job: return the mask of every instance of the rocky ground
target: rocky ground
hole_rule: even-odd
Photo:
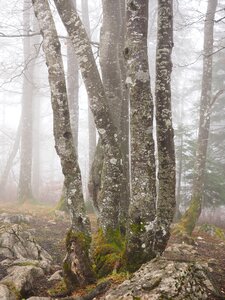
[[[64,242],[66,232],[69,226],[69,218],[61,212],[54,212],[51,208],[41,207],[23,207],[18,211],[11,207],[0,207],[0,299],[7,300],[25,299],[33,296],[44,297],[50,297],[52,293],[60,291],[62,287],[61,274],[61,267],[65,252]],[[202,226],[195,231],[194,236],[195,245],[191,246],[184,244],[172,236],[163,258],[145,265],[129,279],[128,274],[115,275],[110,278],[111,289],[103,295],[96,297],[95,299],[117,300],[121,299],[169,299],[168,295],[174,299],[225,299],[225,231],[211,226]],[[89,292],[93,286],[84,291],[79,291],[73,296],[77,297]],[[96,228],[96,219],[91,214],[92,225]],[[168,289],[168,294],[162,297],[162,289]]]

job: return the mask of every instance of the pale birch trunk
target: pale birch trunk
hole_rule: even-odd
[[[102,205],[100,211],[99,219],[101,227],[106,235],[110,231],[116,230],[118,227],[119,202],[121,187],[121,183],[123,175],[122,168],[122,158],[118,143],[118,134],[111,118],[105,92],[94,58],[88,36],[82,23],[71,1],[59,0],[54,0],[56,6],[63,23],[65,26],[72,42],[79,64],[81,72],[87,91],[91,108],[100,137],[109,158],[104,166],[104,170],[105,174],[111,174],[105,178],[105,188],[101,190],[101,201]]]
[[[31,179],[32,177],[32,118],[33,92],[32,79],[34,68],[34,45],[31,45],[30,39],[28,37],[24,37],[23,44],[24,58],[25,68],[24,66],[23,89],[22,103],[21,124],[21,134],[20,157],[20,169],[18,191],[18,200],[20,203],[29,202],[33,200]],[[31,1],[29,0],[24,0],[23,9],[23,32],[25,35],[30,33],[29,32],[31,25],[30,18],[31,20],[31,11],[30,13]]]
[[[147,45],[148,27],[148,0],[140,1],[134,0],[127,2],[127,38],[125,52],[125,56],[127,60],[127,75],[126,82],[129,88],[130,106],[131,154],[131,198],[129,212],[129,223],[127,233],[127,251],[128,268],[135,270],[143,263],[153,258],[155,255],[153,251],[154,235],[154,228],[156,212],[156,179],[153,132],[153,100],[150,85],[150,78],[148,60],[148,49]]]
[[[89,220],[86,214],[82,190],[81,175],[77,159],[76,151],[73,142],[72,130],[71,130],[69,110],[66,86],[64,70],[60,47],[60,43],[58,38],[57,33],[48,2],[47,0],[32,0],[35,13],[39,22],[39,26],[43,37],[43,49],[45,54],[47,67],[48,67],[50,90],[51,88],[51,100],[53,112],[53,124],[55,143],[55,147],[60,159],[63,173],[65,178],[64,184],[65,190],[65,196],[70,210],[72,223],[71,228],[67,235],[66,241],[67,253],[64,263],[64,275],[67,286],[69,290],[73,289],[77,286],[82,286],[94,281],[94,277],[89,258],[90,236],[90,227]]]
[[[212,99],[212,80],[213,44],[214,40],[213,36],[214,28],[214,19],[218,0],[211,1],[209,0],[206,14],[204,30],[204,38],[203,61],[202,89],[201,93],[200,108],[200,115],[198,137],[197,144],[196,157],[194,169],[193,184],[192,191],[192,195],[190,205],[188,209],[185,213],[180,221],[177,229],[180,234],[184,236],[187,235],[191,235],[194,229],[201,212],[202,198],[203,193],[204,179],[206,160],[208,143],[210,127],[210,111]]]
[[[157,222],[155,246],[155,251],[159,253],[163,252],[167,244],[170,234],[170,228],[174,215],[176,202],[175,197],[175,188],[176,184],[175,167],[174,135],[172,123],[171,96],[171,81],[172,63],[171,59],[173,44],[173,0],[163,1],[165,0],[158,0],[158,19],[157,38],[156,61],[156,80],[155,84],[156,106],[156,127],[158,151],[158,188],[157,211]]]

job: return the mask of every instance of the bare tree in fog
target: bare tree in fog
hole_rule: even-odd
[[[200,104],[200,114],[196,158],[194,169],[193,185],[192,190],[192,195],[190,205],[188,209],[183,216],[180,221],[176,229],[177,233],[178,233],[184,236],[187,235],[191,235],[194,229],[201,212],[203,190],[205,169],[209,134],[210,126],[210,112],[213,100],[212,93],[212,80],[213,44],[214,40],[213,36],[214,26],[214,19],[218,0],[212,1],[209,0],[205,19],[204,36],[203,63],[202,86]]]
[[[18,190],[18,201],[21,203],[33,200],[32,187],[32,125],[33,119],[32,121],[33,111],[32,107],[33,105],[33,78],[35,62],[35,58],[37,54],[37,51],[35,46],[35,42],[32,43],[28,37],[24,37],[23,42],[24,58],[25,66],[23,80],[22,112],[21,113],[21,134],[20,157],[20,170]],[[31,10],[31,0],[24,0],[23,13],[23,32],[25,35],[30,33],[31,28],[31,21],[32,17]]]

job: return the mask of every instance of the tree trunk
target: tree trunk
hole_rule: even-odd
[[[107,161],[104,166],[104,170],[105,174],[111,174],[111,176],[107,176],[104,185],[105,188],[101,190],[101,203],[103,203],[100,213],[99,221],[104,233],[107,235],[107,232],[118,228],[119,200],[121,188],[121,183],[123,175],[122,168],[122,158],[118,142],[118,134],[111,118],[105,92],[93,55],[89,39],[82,23],[71,1],[59,0],[54,0],[58,12],[66,28],[72,42],[80,67],[81,72],[87,91],[91,108],[100,137],[104,146],[105,151],[107,151],[109,159]]]
[[[59,41],[49,5],[47,0],[32,0],[35,13],[39,22],[39,26],[43,37],[43,49],[45,54],[47,67],[48,67],[50,90],[51,88],[51,98],[53,113],[53,125],[56,151],[60,158],[62,169],[65,179],[64,183],[65,189],[65,196],[70,210],[72,223],[71,228],[67,235],[66,241],[67,253],[64,263],[64,271],[65,279],[68,289],[73,289],[77,286],[82,286],[94,281],[94,277],[89,258],[90,236],[90,225],[89,220],[86,214],[82,191],[81,174],[78,164],[76,152],[73,141],[70,119],[65,77]]]
[[[79,74],[78,63],[71,43],[68,39],[67,46],[67,77],[68,95],[70,118],[72,132],[75,149],[78,149],[78,144],[79,112]]]
[[[0,190],[2,195],[4,195],[5,190],[7,183],[10,171],[13,165],[13,162],[17,153],[19,149],[21,134],[21,119],[20,121],[17,130],[14,142],[11,150],[6,163],[4,171],[3,171],[0,183]]]
[[[23,41],[24,57],[25,67],[23,81],[22,113],[21,114],[21,133],[20,170],[18,192],[18,201],[22,203],[33,200],[31,180],[32,176],[32,119],[33,91],[32,80],[34,68],[34,60],[35,52],[34,45],[31,46],[30,39],[25,37]],[[23,23],[24,21],[23,30],[24,34],[29,34],[30,26],[31,28],[30,21],[31,15],[30,11],[31,1],[29,0],[24,0],[23,11]]]
[[[158,188],[157,211],[157,222],[155,248],[156,252],[161,253],[165,250],[170,234],[170,228],[174,215],[176,202],[175,197],[175,188],[176,184],[175,167],[174,135],[172,123],[171,98],[171,81],[172,63],[171,59],[173,44],[173,0],[163,1],[165,0],[158,0],[158,21],[157,38],[156,61],[156,86],[155,90],[156,98],[156,116],[158,155]]]
[[[89,144],[89,177],[91,171],[93,160],[94,162],[94,157],[96,149],[96,127],[94,121],[93,115],[90,108],[90,104],[88,107],[88,126],[89,140],[88,138]],[[83,0],[81,1],[82,13],[82,20],[86,30],[86,31],[90,41],[91,39],[91,33],[89,15],[89,9],[88,0]]]
[[[126,28],[126,7],[125,0],[120,0],[120,31],[119,49],[118,51],[120,67],[121,76],[122,96],[121,112],[120,123],[121,147],[123,158],[124,166],[123,164],[124,170],[125,182],[123,191],[122,192],[122,199],[121,204],[120,215],[121,223],[124,223],[124,220],[127,220],[128,211],[129,207],[130,199],[130,182],[129,149],[129,103],[128,90],[126,84],[126,61],[124,55],[125,44]]]
[[[41,112],[41,108],[40,97],[38,96],[39,97],[34,97],[33,102],[33,124],[32,128],[33,132],[32,137],[33,135],[33,152],[32,173],[32,188],[35,199],[39,199],[40,195],[40,185],[41,181],[40,176],[40,134]],[[35,16],[33,16],[33,31],[38,33],[38,29],[39,29],[37,20]],[[33,37],[33,44],[36,49],[40,43],[40,36],[35,36],[37,37]],[[36,80],[35,76],[33,76],[33,83],[35,79]],[[35,85],[33,88],[36,93]]]
[[[125,56],[127,60],[127,75],[126,82],[129,88],[130,104],[131,157],[131,199],[129,213],[129,223],[127,233],[127,254],[128,266],[132,271],[136,269],[143,263],[153,258],[156,254],[153,252],[154,234],[154,229],[156,210],[156,179],[153,132],[153,100],[150,85],[150,78],[148,60],[148,49],[147,45],[148,27],[148,0],[142,1],[133,0],[127,2],[127,38],[125,52]]]
[[[100,63],[103,83],[106,94],[111,117],[115,127],[117,128],[119,145],[121,145],[124,140],[122,134],[121,122],[122,112],[122,107],[124,94],[121,69],[122,65],[121,56],[122,44],[121,46],[122,39],[121,34],[124,34],[123,29],[121,15],[121,6],[120,0],[113,1],[103,0],[103,22],[101,30],[100,47]],[[129,198],[127,193],[128,185],[126,180],[123,183],[123,188],[121,192],[119,201],[120,205],[120,222],[125,228],[125,224],[128,210]],[[104,160],[103,167],[109,158],[108,153],[104,149]],[[105,177],[101,177],[103,189],[105,184]],[[107,177],[112,175],[104,172],[101,172]],[[123,162],[126,158],[125,155],[127,154],[122,152],[123,156]],[[124,163],[124,176],[126,173],[126,166]],[[128,138],[126,140],[128,144]],[[125,175],[123,179],[126,179]]]
[[[194,229],[201,212],[202,199],[204,178],[206,161],[208,142],[210,126],[210,112],[212,97],[212,78],[213,42],[214,20],[217,4],[217,0],[213,1],[209,0],[206,14],[204,30],[203,70],[202,81],[202,87],[200,105],[200,115],[198,137],[195,163],[193,180],[192,195],[190,205],[188,209],[183,216],[178,225],[177,230],[179,234],[184,235],[191,235]]]

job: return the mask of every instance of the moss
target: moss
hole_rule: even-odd
[[[99,278],[107,275],[113,272],[115,273],[120,270],[123,264],[122,261],[124,255],[125,247],[125,241],[124,237],[119,230],[110,230],[104,235],[102,230],[100,229],[94,237],[93,248],[93,257],[95,265],[95,270]]]
[[[198,194],[197,196],[193,197],[191,201],[191,203],[189,207],[183,216],[180,221],[175,227],[173,231],[174,234],[184,239],[191,235],[195,227],[197,221],[201,212],[201,198]]]
[[[74,242],[79,243],[79,244],[86,253],[88,253],[90,248],[91,241],[91,237],[88,235],[82,232],[77,232],[72,229],[72,228],[67,232],[66,239],[66,247],[68,252],[70,251],[70,247],[72,242]]]
[[[55,210],[63,211],[68,212],[68,208],[65,198],[64,194],[63,192],[55,208]]]
[[[67,288],[66,284],[64,280],[60,280],[62,281],[57,282],[52,288],[48,290],[48,294],[51,296],[53,296],[63,294],[67,292]]]
[[[68,290],[73,290],[78,287],[86,285],[90,283],[94,283],[96,277],[92,269],[91,263],[89,257],[89,253],[91,241],[91,237],[84,232],[76,231],[70,229],[67,234],[66,239],[67,256],[63,263],[64,277],[65,282]],[[76,261],[74,264],[74,258],[80,262],[77,265]]]
[[[39,264],[38,262],[31,262],[28,261],[24,262],[19,262],[14,265],[19,266],[32,266],[36,267],[40,265]]]
[[[9,281],[3,281],[3,284],[7,286],[10,291],[15,295],[17,300],[20,300],[21,299],[21,295],[19,291],[15,286],[13,282]]]
[[[205,232],[211,235],[212,236],[216,237],[220,239],[225,240],[225,232],[220,228],[214,225],[210,224],[203,224],[202,226],[201,224],[200,231],[201,231]]]

